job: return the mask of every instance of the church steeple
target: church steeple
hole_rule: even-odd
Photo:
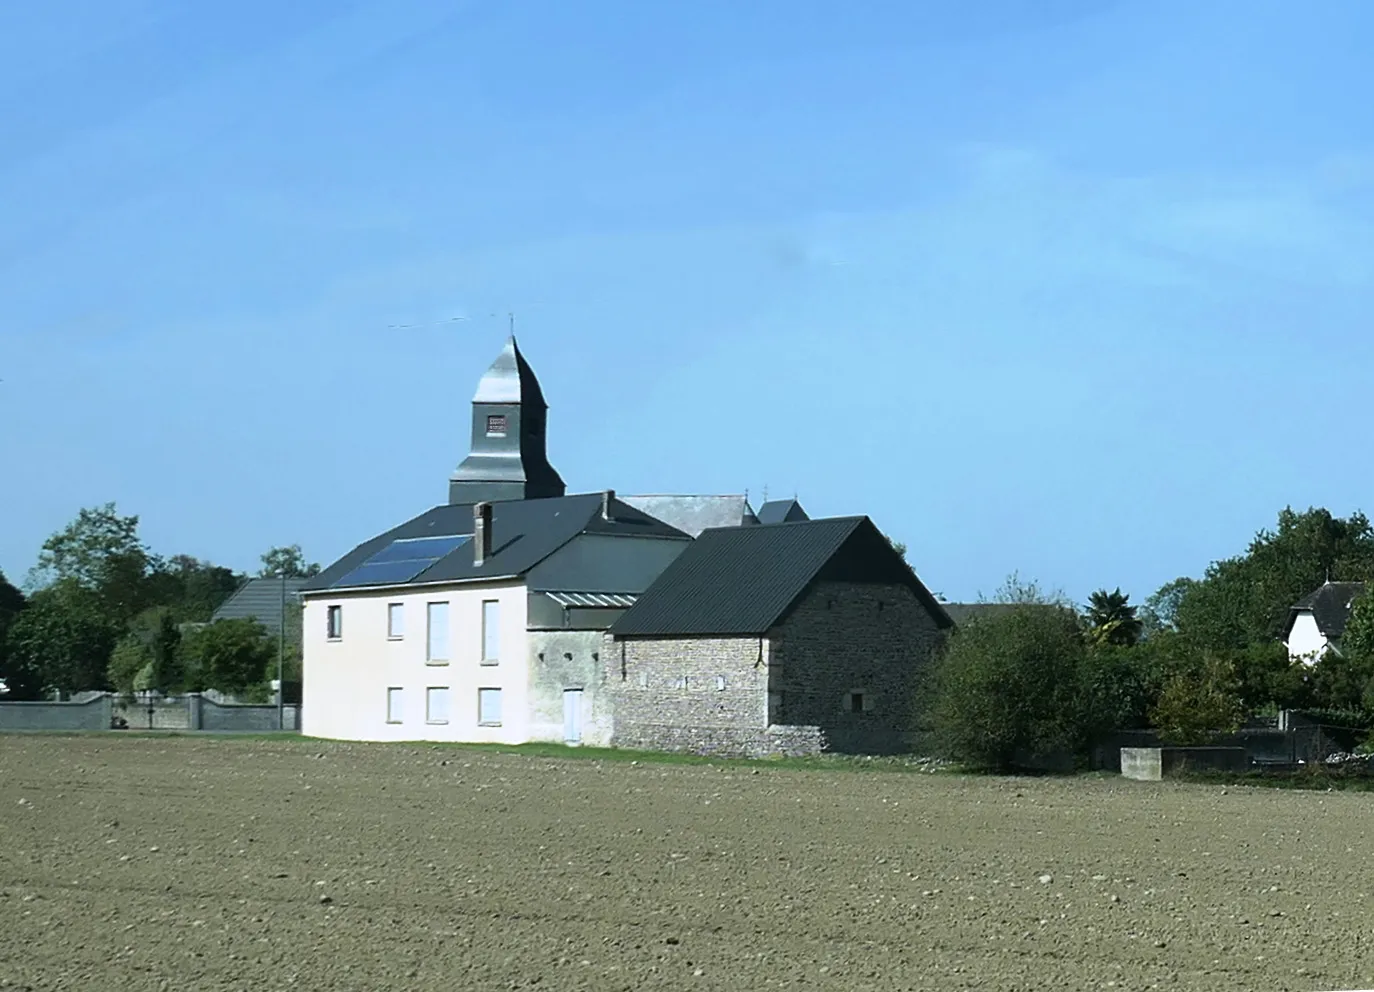
[[[449,477],[449,504],[468,505],[486,501],[557,497],[564,495],[566,485],[547,459],[545,444],[547,408],[539,383],[512,336],[480,381],[472,402],[472,422],[470,452]]]

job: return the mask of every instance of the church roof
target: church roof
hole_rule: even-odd
[[[828,579],[898,584],[909,586],[942,629],[953,625],[941,606],[868,518],[861,516],[707,530],[691,543],[621,617],[609,628],[612,635],[657,637],[762,635],[785,618],[814,581]]]
[[[591,493],[548,498],[492,502],[491,554],[476,566],[472,539],[475,525],[472,505],[440,505],[360,545],[304,584],[303,593],[517,577],[521,577],[581,534],[664,538],[686,541],[686,535],[612,498],[610,520],[602,516],[603,493]]]
[[[473,399],[473,403],[496,404],[546,405],[537,377],[519,350],[515,337],[511,334],[503,349],[481,379]]]

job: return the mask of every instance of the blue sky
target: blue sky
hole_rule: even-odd
[[[205,0],[54,0],[0,10],[0,463],[6,472],[0,569],[23,577],[44,538],[86,506],[115,500],[153,547],[249,570],[269,545],[297,542],[322,562],[446,497],[446,476],[465,452],[470,394],[502,344],[507,311],[551,402],[550,455],[573,491],[798,493],[812,515],[866,513],[899,540],[927,584],[955,600],[992,592],[1012,570],[1082,599],[1102,584],[1143,598],[1163,582],[1236,552],[1285,505],[1374,510],[1374,468],[1363,448],[1374,347],[1374,118],[1368,111],[1374,6],[1355,0],[1308,5],[1250,0],[934,0],[843,5],[817,0],[485,0]]]

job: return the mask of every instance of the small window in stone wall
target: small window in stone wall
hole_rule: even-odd
[[[676,679],[675,688],[682,690],[686,690],[688,687],[688,677],[685,675],[681,675]]]
[[[872,711],[873,703],[871,695],[861,690],[852,690],[844,695],[843,710],[848,713],[857,714]]]
[[[726,680],[724,676],[716,676],[716,691],[724,691],[726,688]]]
[[[649,685],[648,672],[639,672],[638,683],[640,689],[647,689]]]

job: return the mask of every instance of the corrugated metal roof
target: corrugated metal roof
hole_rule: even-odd
[[[724,635],[761,634],[773,626],[850,537],[867,522],[867,517],[846,517],[795,523],[714,529],[703,532],[610,629],[614,635]]]
[[[759,523],[745,495],[621,495],[619,500],[693,537],[697,537],[705,530],[718,527],[734,527]]]
[[[627,608],[634,605],[638,597],[634,595],[619,594],[563,592],[548,592],[549,598],[563,607],[578,607]]]
[[[458,505],[440,505],[354,549],[305,584],[305,592],[339,588],[365,588],[378,585],[467,581],[525,575],[529,570],[582,533],[684,539],[684,535],[668,525],[614,499],[610,521],[602,517],[602,493],[594,493],[539,499],[492,502],[491,553],[480,566],[475,565],[473,545],[468,541],[406,582],[336,585],[370,557],[398,539],[473,534],[473,507]]]

